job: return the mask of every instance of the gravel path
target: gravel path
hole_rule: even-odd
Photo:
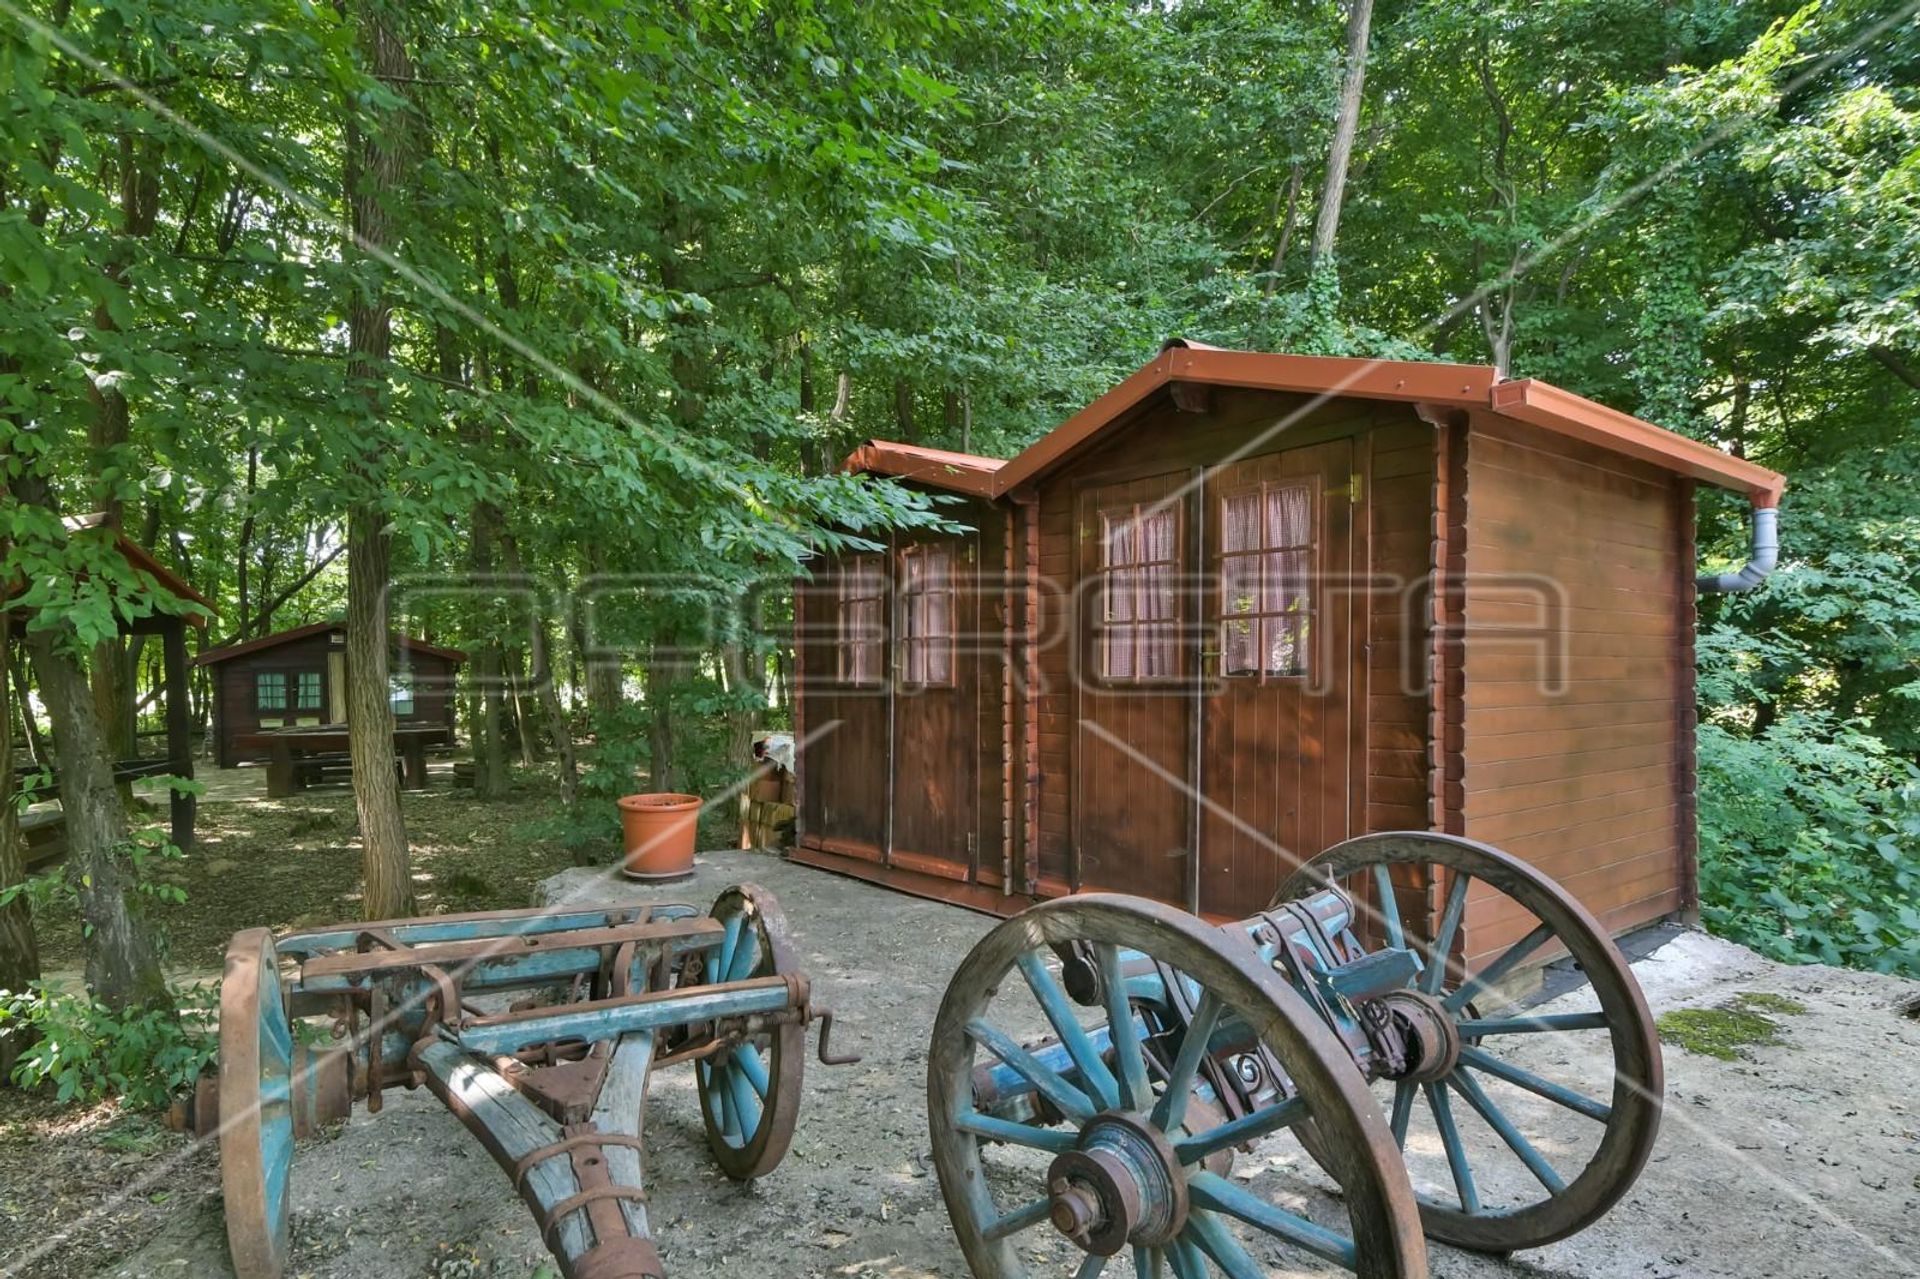
[[[1920,985],[1826,968],[1786,968],[1700,934],[1684,934],[1635,967],[1656,1009],[1715,1007],[1742,992],[1779,992],[1809,1006],[1806,1015],[1782,1017],[1782,1041],[1726,1062],[1667,1049],[1670,1113],[1652,1163],[1631,1197],[1601,1224],[1575,1239],[1502,1262],[1435,1247],[1435,1275],[1650,1279],[1667,1276],[1894,1276],[1920,1273],[1920,1022],[1902,1012]],[[719,1176],[706,1152],[690,1073],[678,1068],[656,1075],[647,1117],[653,1219],[666,1269],[677,1279],[826,1276],[967,1279],[929,1163],[923,1103],[926,1040],[938,1001],[961,956],[994,921],[745,852],[707,856],[693,881],[654,891],[576,870],[548,881],[548,889],[590,900],[682,900],[706,906],[727,883],[754,879],[780,896],[819,999],[839,1012],[847,1046],[866,1054],[861,1065],[833,1070],[810,1064],[799,1130],[789,1159],[770,1177],[744,1188]],[[336,1137],[303,1147],[294,1168],[296,1248],[292,1273],[322,1279],[551,1275],[527,1213],[481,1148],[425,1092],[392,1094],[381,1116],[356,1115]],[[103,1273],[123,1277],[227,1274],[217,1191],[199,1158],[142,1191],[168,1193],[176,1207],[163,1234]],[[1276,1141],[1241,1159],[1255,1189],[1303,1191],[1296,1160]]]

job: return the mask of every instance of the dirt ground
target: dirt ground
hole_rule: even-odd
[[[279,931],[359,917],[360,849],[352,793],[344,784],[316,787],[282,799],[266,797],[263,768],[216,769],[208,765],[200,778],[209,787],[198,809],[195,845],[185,858],[161,864],[156,878],[185,890],[186,904],[159,908],[170,947],[171,968],[183,976],[218,974],[229,938],[239,929],[264,925]],[[400,792],[411,839],[415,892],[421,914],[524,906],[537,881],[574,864],[566,849],[538,837],[536,824],[553,813],[553,786],[534,770],[515,771],[513,791],[504,799],[483,803],[451,785],[451,763],[434,761],[427,790]],[[36,916],[44,968],[53,973],[79,968],[82,962],[77,913],[58,909]]]
[[[1669,1112],[1653,1160],[1630,1197],[1583,1236],[1502,1261],[1434,1247],[1437,1276],[1662,1279],[1671,1276],[1896,1276],[1920,1272],[1920,1022],[1908,1014],[1920,985],[1824,968],[1785,968],[1703,935],[1684,934],[1635,967],[1657,1011],[1718,1008],[1742,995],[1789,995],[1808,1011],[1779,1017],[1778,1043],[1746,1045],[1726,1061],[1667,1046]],[[926,1042],[939,997],[963,954],[993,921],[746,852],[707,855],[695,880],[652,892],[575,869],[557,881],[581,899],[710,901],[726,883],[753,878],[781,897],[819,997],[842,1015],[846,1044],[866,1054],[859,1066],[830,1070],[809,1064],[806,1099],[791,1156],[773,1175],[744,1188],[723,1180],[706,1153],[690,1074],[682,1067],[656,1075],[647,1120],[652,1218],[668,1272],[680,1279],[762,1276],[966,1279],[928,1159],[923,1100]],[[291,1273],[321,1279],[552,1275],[525,1210],[482,1149],[428,1095],[392,1094],[381,1116],[358,1114],[335,1136],[303,1146],[294,1168],[295,1249]],[[23,1273],[86,1273],[54,1262],[66,1250],[121,1258],[97,1273],[115,1276],[190,1276],[226,1274],[217,1178],[206,1154],[167,1139],[98,1176],[152,1209],[97,1247],[100,1219],[62,1211],[0,1244]],[[1299,1153],[1276,1138],[1240,1160],[1236,1174],[1254,1191],[1306,1202],[1323,1197]],[[74,1141],[15,1122],[9,1141],[51,1145]],[[1269,1274],[1319,1273],[1271,1259]],[[1035,1265],[1034,1274],[1072,1274],[1068,1265]]]

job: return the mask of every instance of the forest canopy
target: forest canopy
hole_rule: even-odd
[[[156,652],[117,633],[128,620],[200,607],[158,591],[110,549],[118,532],[156,549],[218,610],[195,640],[207,648],[346,613],[371,637],[392,621],[470,651],[479,681],[523,680],[528,698],[472,697],[480,792],[498,784],[509,723],[559,756],[569,800],[644,760],[660,788],[699,787],[765,717],[783,608],[749,588],[789,578],[811,552],[948,517],[924,495],[838,471],[839,459],[870,436],[1007,457],[1109,387],[1172,336],[1274,351],[1474,361],[1554,383],[1787,473],[1783,566],[1763,592],[1703,602],[1699,648],[1704,909],[1711,925],[1773,954],[1920,973],[1920,554],[1920,32],[1914,3],[1609,0],[1104,3],[736,3],[0,0],[0,468],[4,577],[19,588],[33,696],[56,720],[91,699],[107,737],[125,744],[152,718]],[[379,849],[406,855],[389,769],[359,778],[370,913],[407,905],[406,879],[376,875]],[[499,625],[531,582],[554,597],[622,573],[657,585],[611,597],[588,636],[575,615]],[[1702,555],[1718,566],[1745,558],[1745,511],[1727,495],[1702,495]],[[369,671],[367,722],[386,712],[385,644],[371,639],[353,659]],[[111,858],[75,891],[113,937]],[[724,622],[668,580],[759,602]],[[632,747],[575,760],[573,723]],[[105,992],[128,1002],[156,994],[136,981]]]

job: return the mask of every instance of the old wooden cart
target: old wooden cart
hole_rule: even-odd
[[[745,884],[725,891],[707,915],[685,905],[511,911],[398,920],[273,936],[264,928],[241,932],[230,943],[221,995],[220,1058],[195,1095],[191,1120],[198,1132],[218,1131],[229,1244],[240,1279],[277,1279],[287,1264],[294,1139],[347,1116],[356,1098],[378,1112],[384,1088],[425,1085],[469,1128],[512,1178],[569,1279],[650,1279],[665,1274],[648,1229],[640,1124],[648,1075],[664,1065],[692,1063],[713,1158],[730,1178],[746,1180],[772,1171],[788,1150],[800,1102],[806,1027],[818,1018],[822,1062],[838,1064],[827,1049],[832,1017],[812,1001],[808,979],[793,963],[784,916],[765,889]]]
[[[1445,835],[1390,833],[1343,842],[1298,870],[1265,911],[1220,927],[1146,898],[1100,894],[1045,902],[995,928],[952,978],[929,1050],[929,1108],[935,1163],[959,1242],[976,1279],[1018,1279],[1031,1273],[1249,1278],[1323,1265],[1378,1279],[1421,1279],[1428,1273],[1425,1237],[1496,1254],[1550,1243],[1589,1226],[1627,1193],[1653,1147],[1662,1101],[1662,1065],[1651,1016],[1632,974],[1594,916],[1532,866],[1480,843]],[[1229,1174],[1236,1148],[1289,1130],[1333,1186],[1323,1197]],[[1516,941],[1471,974],[1450,954],[1470,900],[1523,921]],[[1505,984],[1528,963],[1555,956],[1579,981],[1549,1009],[1509,1012]],[[1432,869],[1442,882],[1437,930],[1422,937],[1426,903],[1408,900],[1408,872]],[[1052,1248],[1054,1265],[1029,1265]]]

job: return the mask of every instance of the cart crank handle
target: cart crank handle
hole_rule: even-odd
[[[816,1012],[820,1027],[818,1046],[818,1059],[823,1066],[839,1066],[856,1064],[862,1060],[862,1055],[858,1052],[841,1055],[832,1053],[829,1044],[834,1021],[833,1011],[817,1008]]]

